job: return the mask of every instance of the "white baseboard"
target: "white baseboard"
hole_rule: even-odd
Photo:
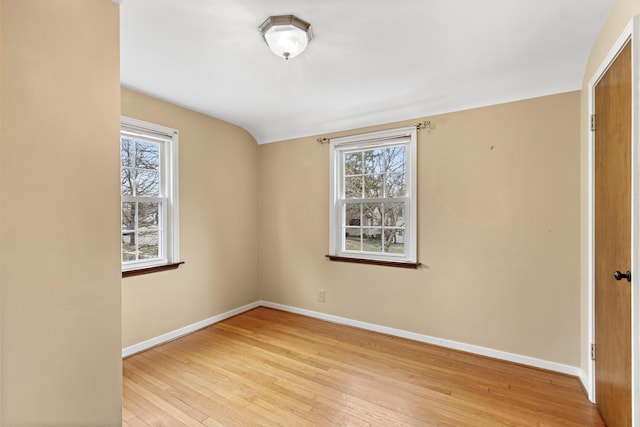
[[[586,378],[583,372],[580,368],[572,366],[488,348],[430,336],[378,325],[313,311],[265,301],[261,301],[259,305],[280,310],[308,316],[335,323],[342,324],[372,331],[400,337],[457,350],[511,362],[566,374],[577,377],[585,384]]]
[[[244,312],[260,306],[261,302],[257,301],[246,305],[209,318],[192,324],[144,341],[122,349],[122,358],[127,357],[175,339],[211,325]]]
[[[484,356],[575,376],[581,381],[586,390],[589,390],[586,374],[578,367],[558,363],[488,348],[430,336],[378,325],[323,313],[265,301],[257,301],[192,324],[125,348],[121,351],[124,358],[175,339],[257,307],[262,306],[307,316],[334,323],[341,324],[430,344]]]
[[[592,394],[591,385],[586,373],[582,370],[580,370],[578,377],[586,394],[588,399],[593,403],[595,403],[595,402],[592,398]]]

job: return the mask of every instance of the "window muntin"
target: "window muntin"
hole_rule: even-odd
[[[121,247],[121,258],[123,270],[143,268],[176,262],[178,258],[177,248],[177,131],[167,128],[133,119],[123,117],[121,124]]]
[[[415,235],[416,186],[415,182],[416,128],[404,128],[400,129],[331,140],[332,183],[331,188],[331,255],[402,262],[416,262]]]

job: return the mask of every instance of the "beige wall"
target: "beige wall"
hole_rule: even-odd
[[[588,193],[587,189],[588,181],[588,101],[589,90],[588,85],[616,41],[633,17],[640,14],[640,3],[636,0],[617,0],[591,50],[585,71],[581,95],[581,149],[580,153],[581,211],[581,321],[582,328],[581,333],[581,350],[582,355],[581,366],[586,370],[588,363],[588,304],[587,300],[588,294],[588,246],[587,242],[588,230],[587,218],[588,214]]]
[[[257,212],[258,200],[258,146],[250,134],[236,126],[127,89],[122,89],[122,115],[174,128],[179,129],[179,185],[180,255],[185,264],[176,270],[122,279],[123,348],[258,300],[257,244],[258,234]]]
[[[76,425],[80,426],[119,425],[121,417],[121,333],[119,247],[118,231],[119,223],[118,152],[117,147],[120,106],[119,81],[119,9],[111,0],[2,0],[2,72],[1,89],[2,111],[0,182],[0,283],[2,287],[2,342],[0,354],[2,361],[2,426]]]
[[[328,146],[316,143],[316,136],[260,146],[260,218],[259,263],[261,299],[302,308],[575,366],[579,366],[580,300],[579,273],[579,91],[428,118],[437,126],[431,133],[419,132],[419,261],[424,265],[418,271],[326,261],[324,256],[328,250]],[[326,288],[326,303],[316,302],[316,289]],[[405,126],[417,120],[389,125],[383,128]]]
[[[2,58],[3,45],[2,42],[2,16],[3,4],[0,0],[0,268],[3,268],[3,264],[2,259],[3,255],[3,246],[2,216],[3,211],[2,206],[3,194],[2,175],[2,149],[3,145],[2,132],[2,124],[3,120],[2,109],[2,77],[3,73]],[[2,405],[3,400],[2,395],[2,346],[3,339],[2,336],[2,329],[3,285],[2,286],[3,281],[0,281],[0,425],[2,425],[3,416]],[[0,280],[3,279],[2,273],[0,273]]]

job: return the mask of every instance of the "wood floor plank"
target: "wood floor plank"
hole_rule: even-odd
[[[156,382],[149,381],[152,376],[134,368],[126,367],[124,381],[127,386],[137,391],[148,400],[158,406],[165,408],[165,410],[171,409],[173,413],[178,415],[178,418],[188,425],[201,426],[201,422],[208,417],[206,414],[192,407],[182,399],[180,393],[176,393],[169,387],[165,388],[158,387]]]
[[[155,372],[173,387],[179,395],[193,407],[203,412],[227,425],[252,425],[262,417],[246,408],[249,402],[238,396],[239,392],[231,381],[224,382],[207,372],[203,375],[194,373],[192,364],[177,365],[175,361],[169,357],[165,357],[161,352],[149,358],[149,352],[138,355],[142,357],[142,363],[151,366],[150,372]]]
[[[290,313],[259,307],[174,341],[128,358],[123,362],[123,426],[243,426],[247,425],[322,426],[349,425],[387,426],[555,426],[604,427],[596,408],[588,402],[577,378],[386,335],[326,322]]]
[[[128,420],[123,420],[123,427],[149,427],[149,424],[148,424],[136,417],[134,417]]]

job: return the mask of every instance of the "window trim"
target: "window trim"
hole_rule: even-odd
[[[415,126],[406,127],[335,138],[330,138],[330,214],[329,259],[346,258],[388,262],[417,264],[417,130]],[[351,253],[342,250],[342,232],[341,215],[339,211],[341,204],[341,184],[343,177],[341,154],[345,151],[395,144],[407,138],[408,153],[407,164],[407,191],[405,212],[407,216],[405,228],[405,256],[379,254]]]
[[[166,203],[163,203],[162,232],[162,246],[160,250],[160,257],[156,259],[124,263],[121,256],[121,272],[128,272],[175,264],[179,265],[179,213],[179,200],[178,196],[179,182],[178,168],[179,162],[178,156],[179,150],[179,133],[176,129],[121,115],[121,127],[120,136],[124,130],[133,134],[137,133],[140,137],[156,141],[161,144],[161,167],[160,180],[167,193],[166,195],[155,199],[166,199]],[[122,209],[123,196],[121,194],[121,202],[120,209]]]

